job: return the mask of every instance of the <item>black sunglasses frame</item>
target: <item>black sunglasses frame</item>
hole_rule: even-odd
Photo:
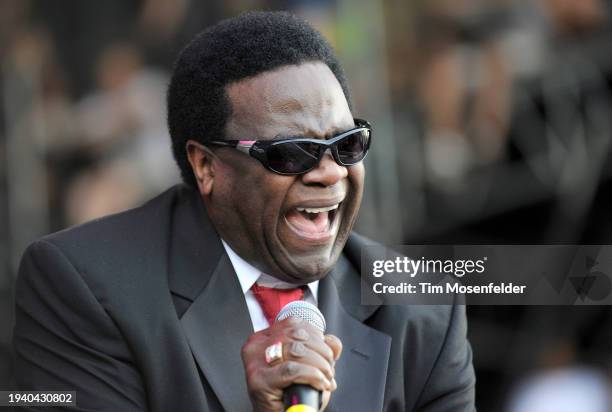
[[[274,140],[216,140],[204,142],[203,145],[211,145],[227,147],[232,147],[258,160],[264,167],[273,172],[282,175],[297,175],[306,173],[316,168],[328,148],[331,149],[332,155],[337,164],[347,167],[352,166],[362,161],[366,156],[370,148],[372,136],[372,129],[370,123],[362,119],[355,118],[354,120],[356,127],[336,135],[329,139],[299,138],[292,137]],[[297,172],[283,172],[275,169],[271,166],[267,156],[267,152],[268,148],[288,142],[295,143],[312,143],[324,146],[325,150],[321,150],[319,155],[313,166],[305,170]],[[364,155],[357,161],[350,163],[346,163],[341,160],[337,148],[337,144],[348,136],[363,130],[368,130],[368,138],[364,150]]]

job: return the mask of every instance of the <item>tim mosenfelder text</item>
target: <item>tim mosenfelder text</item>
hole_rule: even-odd
[[[406,275],[413,279],[420,274],[450,275],[461,278],[467,274],[484,274],[487,257],[479,259],[430,259],[423,257],[419,259],[414,259],[407,257],[396,257],[395,259],[385,260],[375,260],[372,264],[372,275],[377,279],[387,274],[396,273]],[[372,285],[373,292],[377,294],[415,294],[419,293],[426,294],[524,294],[526,285],[516,285],[512,283],[496,283],[492,282],[482,285],[464,285],[458,282],[449,282],[442,285],[426,282],[411,283],[405,282],[393,285],[386,285],[381,282],[377,282]]]

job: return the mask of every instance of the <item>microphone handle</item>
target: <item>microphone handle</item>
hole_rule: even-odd
[[[284,390],[284,398],[285,412],[318,412],[321,405],[321,393],[309,385],[301,384],[295,384],[288,387]]]

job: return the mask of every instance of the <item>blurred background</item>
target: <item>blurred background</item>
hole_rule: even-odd
[[[612,244],[612,4],[605,0],[173,0],[0,0],[0,388],[8,387],[11,370],[12,289],[21,253],[29,242],[41,235],[140,204],[178,180],[165,123],[165,90],[174,58],[191,37],[213,22],[252,9],[285,9],[297,13],[323,32],[335,47],[348,75],[358,116],[373,122],[376,140],[367,161],[367,190],[357,230],[386,244],[458,243],[491,244]],[[477,405],[480,411],[537,412],[611,411],[612,343],[612,307],[468,307],[469,331],[477,374]]]

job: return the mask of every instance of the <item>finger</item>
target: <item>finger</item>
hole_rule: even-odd
[[[331,363],[317,352],[309,348],[305,342],[289,342],[283,346],[283,357],[287,360],[293,360],[302,363],[308,364],[317,368],[330,380],[334,377],[335,371]]]
[[[247,340],[243,346],[241,353],[243,361],[246,359],[255,358],[259,359],[261,354],[265,353],[265,349],[271,345],[279,341],[283,342],[287,330],[293,330],[293,327],[298,327],[303,321],[297,318],[287,318],[282,321],[272,324],[269,328],[253,333]],[[306,334],[305,338],[303,333],[297,335],[298,338],[307,339],[310,335]]]
[[[324,374],[316,367],[294,361],[287,361],[268,369],[262,373],[263,377],[271,388],[278,388],[283,389],[293,384],[304,384],[309,385],[320,391],[330,391],[333,386],[330,380],[326,378]]]
[[[308,332],[305,328],[297,327],[295,327],[290,331],[289,336],[294,339],[300,341],[306,341],[310,338],[310,334]]]
[[[318,328],[311,323],[305,320],[300,320],[302,321],[295,326],[298,327],[302,327],[312,336],[317,336],[321,338],[323,337],[324,333]]]
[[[273,324],[268,328],[264,330],[267,336],[271,339],[281,340],[284,336],[289,336],[297,340],[306,340],[310,338],[310,336],[322,335],[319,331],[307,322],[301,319],[293,317],[288,318]]]
[[[299,341],[303,342],[311,349],[317,352],[333,366],[335,352],[327,343],[322,332],[306,321],[296,318],[288,318],[275,324],[269,328],[263,340],[252,339],[255,343],[260,343],[259,348],[254,350],[258,351],[265,350],[265,348],[277,341],[282,341],[285,345],[291,341]],[[341,344],[335,342],[339,342],[339,339],[335,338],[334,347],[335,348],[341,347]]]
[[[307,347],[316,352],[326,360],[331,365],[333,365],[334,357],[334,353],[331,347],[326,342],[323,335],[315,329],[314,331],[304,327],[304,325],[299,325],[288,332],[288,337],[294,340],[303,342]]]
[[[243,361],[252,357],[261,354],[270,343],[268,342],[269,338],[268,336],[260,331],[251,335],[242,347],[241,354]]]
[[[325,335],[324,339],[327,346],[331,349],[333,353],[333,357],[334,361],[339,359],[341,355],[343,347],[342,344],[341,340],[334,335],[328,334],[330,335]]]
[[[268,328],[272,330],[279,329],[284,329],[302,324],[303,323],[307,323],[307,322],[300,318],[294,317],[290,317],[274,323]]]

